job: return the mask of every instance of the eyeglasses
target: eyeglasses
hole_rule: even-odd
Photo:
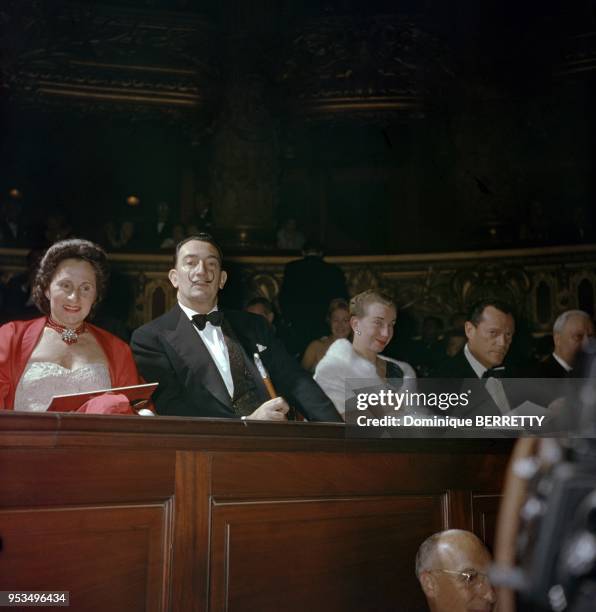
[[[487,574],[482,572],[479,572],[473,569],[461,571],[442,569],[431,570],[431,572],[440,572],[460,576],[462,583],[470,587],[476,587],[482,584],[489,584],[489,578]]]

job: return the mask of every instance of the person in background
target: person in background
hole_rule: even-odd
[[[474,303],[465,324],[465,333],[467,340],[463,350],[441,363],[433,374],[434,379],[455,379],[455,388],[442,387],[441,392],[454,392],[461,390],[459,385],[465,385],[465,379],[480,379],[486,382],[472,395],[466,409],[461,404],[457,410],[457,416],[466,416],[470,414],[499,415],[508,413],[513,407],[510,402],[505,388],[501,379],[511,377],[511,373],[506,369],[504,362],[512,342],[515,331],[515,321],[511,308],[501,300],[489,298]]]
[[[26,320],[39,317],[40,312],[34,302],[32,294],[34,281],[40,261],[43,255],[43,251],[39,249],[32,249],[27,255],[27,269],[11,277],[5,285],[4,305],[0,317],[0,324],[13,320]]]
[[[455,357],[464,347],[466,343],[466,337],[464,331],[456,329],[458,330],[450,330],[445,333],[443,338],[444,356],[447,358]]]
[[[246,303],[244,310],[248,312],[262,316],[267,320],[269,324],[273,326],[275,315],[273,304],[268,299],[261,296],[255,296]]]
[[[433,534],[422,543],[416,555],[415,572],[427,601],[430,612],[493,612],[497,601],[496,592],[491,584],[487,572],[492,559],[484,543],[474,534],[466,530],[452,529]]]
[[[374,290],[369,290],[356,295],[350,302],[350,325],[353,332],[353,340],[339,339],[332,344],[316,367],[314,376],[315,380],[332,401],[340,414],[345,415],[346,393],[346,381],[353,379],[368,379],[371,385],[387,386],[387,379],[416,379],[416,373],[409,364],[380,355],[392,338],[397,317],[396,305],[390,297]]]
[[[564,378],[576,376],[575,368],[582,350],[586,345],[589,339],[594,337],[594,325],[590,317],[586,312],[579,310],[568,310],[559,315],[554,324],[553,329],[554,350],[549,357],[538,365],[532,375],[537,378]]]
[[[98,245],[82,239],[68,239],[52,245],[43,256],[33,284],[33,299],[44,316],[28,321],[10,322],[0,328],[0,408],[37,412],[46,410],[53,396],[141,384],[129,346],[111,334],[91,324],[87,320],[104,294],[108,279],[107,256]],[[127,401],[123,395],[103,395],[88,402],[80,411],[133,414]]]
[[[296,219],[292,218],[288,218],[282,225],[280,229],[277,233],[277,246],[279,249],[288,250],[300,251],[303,247],[305,243],[305,236],[297,227]]]
[[[184,226],[182,223],[175,223],[171,228],[171,234],[164,238],[164,239],[160,245],[160,249],[169,249],[174,248],[177,243],[184,239],[186,234]]]
[[[503,363],[508,352],[515,332],[515,321],[510,307],[500,300],[486,299],[478,302],[472,306],[470,314],[465,324],[465,333],[467,340],[464,350],[457,354],[452,358],[442,363],[434,375],[439,378],[485,378],[492,376],[499,378],[505,377],[506,373]]]
[[[308,346],[302,359],[302,367],[308,371],[314,372],[316,366],[324,356],[331,345],[338,339],[348,339],[351,335],[349,304],[344,300],[340,298],[331,301],[328,311],[327,320],[331,333],[311,342]]]
[[[107,247],[111,250],[129,252],[138,250],[142,245],[142,239],[137,233],[137,228],[133,219],[123,219],[117,229],[113,222],[109,221],[104,225],[104,241]]]
[[[326,334],[328,329],[326,318],[329,303],[336,298],[349,299],[343,271],[336,265],[324,261],[322,246],[314,242],[309,242],[304,247],[302,259],[289,262],[285,267],[282,287],[280,292],[279,301],[286,329],[286,344],[292,353],[301,355],[311,341]]]
[[[170,206],[167,201],[160,201],[157,205],[150,217],[143,233],[147,241],[147,246],[152,249],[167,248],[161,246],[166,239],[171,238],[172,234],[172,214]]]
[[[56,208],[48,214],[46,221],[46,228],[44,233],[46,245],[50,245],[73,236],[72,226],[67,218],[67,212],[59,208]]]
[[[16,194],[8,194],[0,204],[0,246],[5,247],[21,247],[27,244],[30,238],[30,233],[25,216],[25,211],[23,210],[22,195],[17,190]]]

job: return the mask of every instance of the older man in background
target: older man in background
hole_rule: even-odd
[[[415,572],[427,600],[430,612],[491,612],[495,609],[496,593],[489,580],[487,573],[491,560],[490,554],[480,539],[469,531],[454,529],[434,534],[425,540],[417,552]]]
[[[575,371],[582,349],[586,346],[589,339],[594,337],[594,324],[586,312],[579,310],[568,310],[559,315],[554,324],[553,331],[554,351],[547,359],[539,364],[533,375],[537,378],[566,378],[582,375]]]

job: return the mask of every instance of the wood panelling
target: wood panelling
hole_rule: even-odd
[[[499,495],[483,495],[474,493],[471,497],[472,499],[472,509],[473,531],[485,542],[492,546],[495,539],[495,530],[497,521],[497,517],[502,497]]]
[[[164,574],[170,543],[163,540],[164,528],[168,520],[167,504],[147,505],[37,509],[0,511],[0,527],[2,542],[0,557],[0,572],[2,587],[12,590],[62,590],[70,592],[70,609],[103,612],[108,610],[147,611],[162,610],[168,583]]]
[[[420,610],[423,599],[414,575],[414,555],[423,538],[447,526],[473,529],[491,545],[496,507],[512,440],[347,440],[342,425],[240,423],[192,419],[93,417],[67,415],[0,414],[0,589],[70,590],[72,610],[171,610],[175,612],[268,611]]]
[[[403,496],[383,498],[350,498],[335,500],[309,500],[299,501],[269,500],[256,503],[214,504],[212,525],[212,548],[211,609],[233,612],[259,610],[301,611],[305,610],[386,611],[390,601],[400,601],[400,610],[422,609],[423,600],[413,570],[413,561],[419,544],[429,535],[442,528],[442,505],[440,497]]]
[[[68,449],[14,449],[7,451],[0,449],[0,463],[3,467],[0,480],[0,498],[2,506],[103,503],[114,501],[165,500],[174,494],[174,480],[175,458],[174,453],[167,454],[158,452],[105,450],[91,446],[87,448]]]
[[[381,495],[394,493],[445,492],[450,488],[469,489],[473,487],[477,491],[494,492],[502,487],[501,476],[507,460],[507,455],[486,454],[480,457],[474,454],[467,455],[465,444],[458,453],[442,452],[442,444],[437,444],[430,463],[424,452],[410,453],[405,449],[399,453],[374,453],[354,452],[322,453],[318,452],[304,453],[268,453],[254,452],[248,456],[244,453],[213,454],[213,495],[217,498],[224,496],[257,498],[274,492],[277,496],[290,497],[297,495],[344,495],[354,493],[372,495]],[[396,441],[395,447],[399,448],[401,441]]]
[[[210,539],[209,541],[210,518],[210,458],[204,453],[180,452],[177,454],[176,477],[176,495],[174,555],[173,576],[172,609],[188,611],[207,609]]]

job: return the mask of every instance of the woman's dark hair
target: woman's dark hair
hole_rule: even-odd
[[[91,312],[92,313],[105,294],[109,278],[109,272],[106,252],[100,246],[88,240],[73,238],[57,242],[48,248],[41,261],[33,283],[32,298],[37,307],[45,314],[50,314],[50,303],[45,294],[60,263],[67,259],[71,259],[87,261],[94,268],[96,279],[96,299]]]

